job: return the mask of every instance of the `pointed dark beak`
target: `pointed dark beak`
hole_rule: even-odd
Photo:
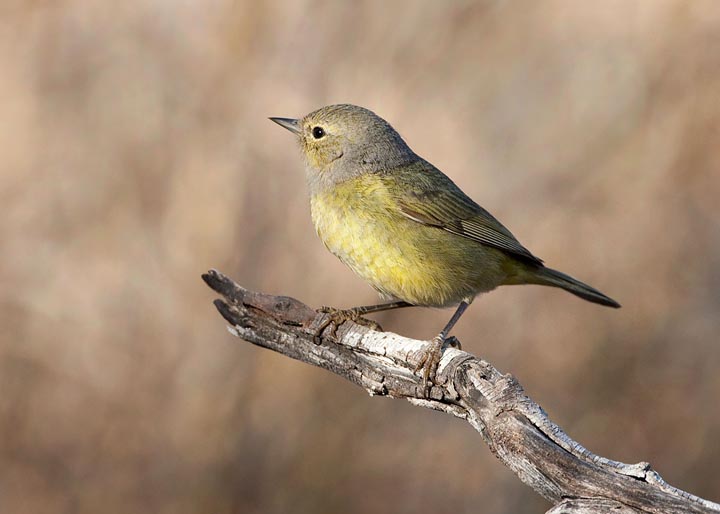
[[[294,119],[277,117],[270,117],[269,119],[274,122],[286,129],[296,134],[300,134],[301,132],[300,124],[298,119]]]

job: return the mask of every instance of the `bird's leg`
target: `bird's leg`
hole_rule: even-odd
[[[415,372],[423,369],[423,383],[425,396],[429,397],[430,387],[434,381],[441,358],[443,349],[446,343],[455,346],[459,348],[459,342],[455,337],[447,338],[448,334],[463,314],[469,305],[468,301],[462,301],[458,306],[455,312],[446,325],[438,335],[434,337],[430,344],[423,353],[420,360],[415,369]]]
[[[317,311],[329,314],[328,318],[321,324],[316,333],[319,336],[325,328],[332,325],[332,336],[336,337],[337,328],[346,321],[351,321],[370,328],[374,330],[382,331],[382,327],[376,322],[362,317],[366,314],[412,306],[412,304],[402,301],[389,302],[389,303],[357,307],[346,310],[323,306]]]

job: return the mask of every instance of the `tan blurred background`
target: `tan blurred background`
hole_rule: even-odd
[[[369,107],[388,119],[419,153],[445,171],[549,264],[589,282],[625,305],[620,311],[600,308],[553,289],[504,288],[477,300],[455,331],[467,348],[512,374],[570,435],[598,454],[628,462],[647,460],[672,484],[718,502],[720,496],[720,2],[710,0],[453,2],[252,2],[214,1],[78,2],[5,1],[0,12],[0,505],[5,513],[135,512],[190,513],[444,512],[538,513],[549,507],[493,457],[469,425],[399,401],[373,399],[335,376],[241,342],[228,334],[199,275],[214,266],[250,288],[295,296],[312,305],[354,306],[376,301],[373,291],[325,251],[311,227],[301,160],[290,135],[267,120],[267,116],[300,116],[327,103],[350,102]],[[377,316],[386,329],[422,339],[437,333],[450,312],[418,309]]]

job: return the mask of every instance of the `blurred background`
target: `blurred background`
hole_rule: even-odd
[[[454,331],[467,349],[513,375],[571,436],[598,454],[627,462],[649,461],[670,484],[715,501],[720,501],[720,92],[720,4],[713,0],[452,2],[208,1],[7,1],[0,8],[0,206],[0,504],[4,513],[106,512],[212,513],[429,512],[539,513],[550,507],[495,459],[467,423],[399,401],[376,398],[326,372],[241,342],[229,335],[199,274],[214,266],[249,288],[296,297],[311,305],[351,306],[376,302],[375,292],[326,251],[312,229],[300,155],[290,134],[267,120],[268,116],[298,117],[327,103],[350,102],[371,108],[392,123],[413,147],[507,225],[527,247],[551,265],[588,282],[623,303],[621,311],[601,308],[547,287],[502,288],[477,300]],[[428,339],[444,325],[450,311],[415,309],[376,316],[386,330]]]

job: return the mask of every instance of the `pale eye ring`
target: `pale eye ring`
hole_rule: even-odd
[[[312,134],[315,139],[319,139],[325,136],[325,132],[323,128],[318,126],[316,126],[312,128]]]

